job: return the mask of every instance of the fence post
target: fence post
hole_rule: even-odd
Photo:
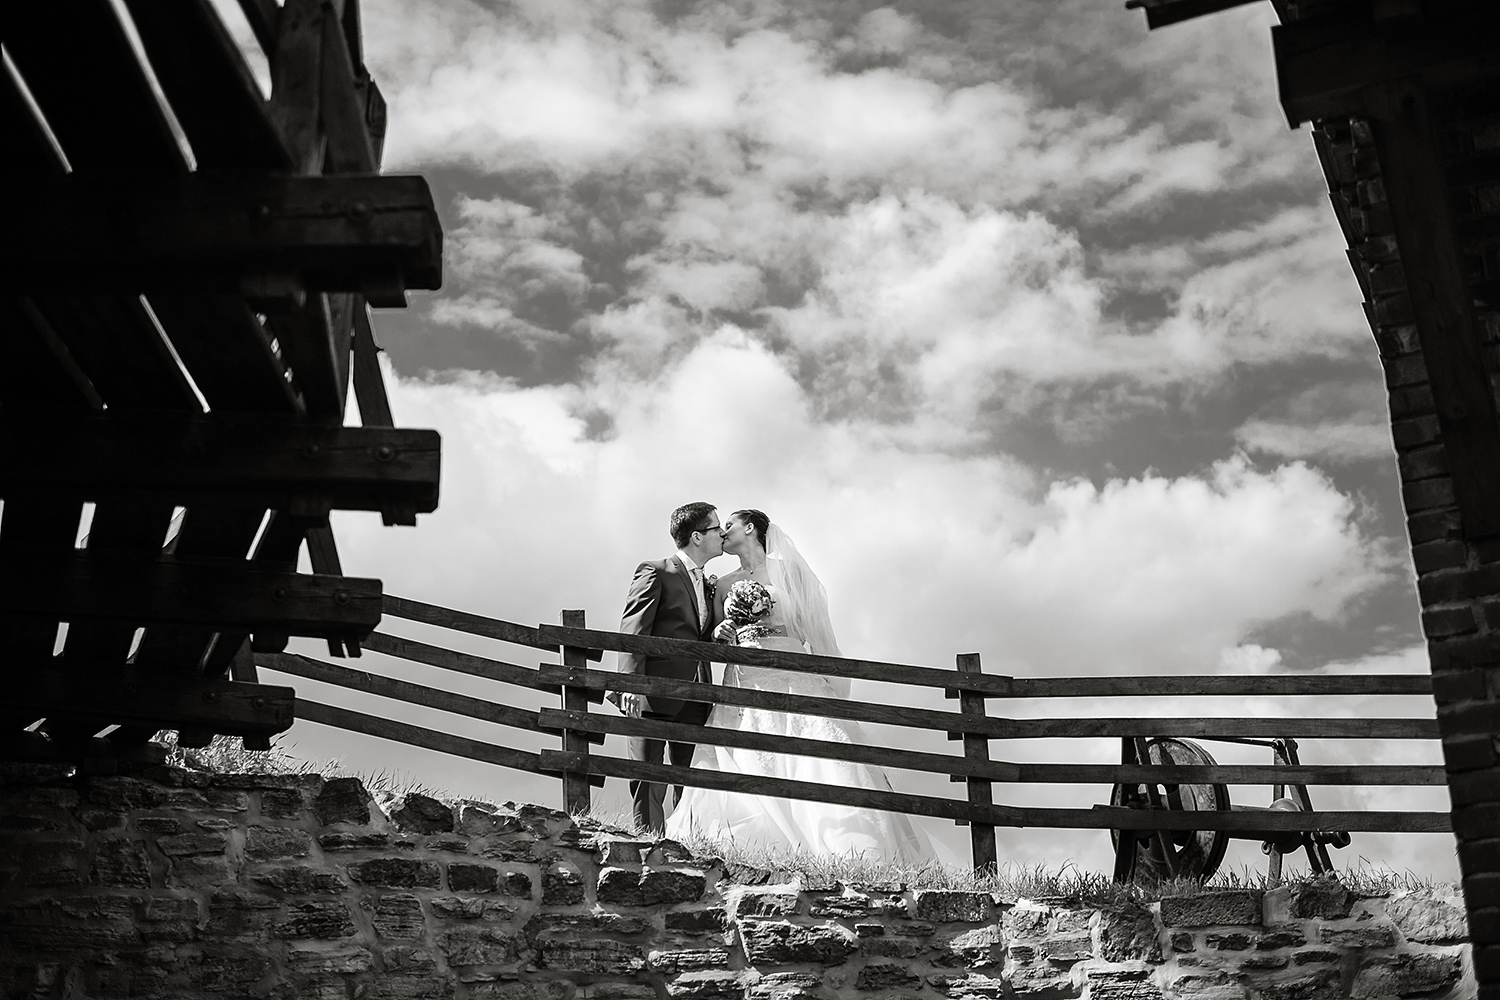
[[[576,815],[591,810],[591,788],[590,775],[585,770],[563,772],[563,810]],[[562,709],[568,712],[588,712],[587,688],[565,685],[562,689]],[[587,757],[590,752],[590,741],[586,732],[565,728],[562,733],[562,750]],[[571,668],[585,668],[587,664],[587,650],[581,647],[563,646],[562,651],[563,666]],[[585,612],[581,610],[565,610],[561,612],[562,627],[585,628]]]
[[[972,863],[975,870],[997,869],[997,852],[994,825],[979,820],[977,812],[971,810],[970,822]],[[969,776],[966,780],[968,800],[971,806],[988,806],[993,804],[991,779]],[[985,735],[966,732],[962,734],[965,760],[989,762],[989,738]],[[961,715],[982,717],[986,715],[986,700],[983,693],[964,689],[961,685],[957,689]],[[980,655],[975,653],[957,654],[957,669],[960,675],[981,673]]]

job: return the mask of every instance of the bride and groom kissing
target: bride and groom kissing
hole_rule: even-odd
[[[736,629],[724,610],[736,582],[750,580],[766,588],[774,603],[755,629],[760,647],[839,657],[825,589],[786,532],[759,510],[737,510],[721,524],[715,505],[696,501],[673,510],[667,527],[676,551],[664,559],[641,562],[631,582],[620,627],[622,633],[692,640],[735,642]],[[640,828],[679,839],[695,834],[763,846],[781,845],[907,863],[931,860],[932,847],[905,815],[757,794],[674,786],[675,807],[667,814],[665,784],[631,781],[634,820]],[[631,759],[739,774],[890,791],[890,783],[880,769],[842,761],[716,746],[711,743],[630,738]],[[652,720],[845,743],[864,742],[857,722],[653,695],[611,692],[610,700],[626,715]],[[848,680],[797,671],[725,663],[721,682],[724,686],[810,696],[848,698]],[[691,658],[621,652],[618,671],[686,682],[712,683],[712,664]],[[740,566],[720,579],[706,573],[706,563],[722,555],[737,556]]]

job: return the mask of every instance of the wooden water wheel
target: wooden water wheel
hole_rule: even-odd
[[[1230,837],[1229,832],[1208,830],[1132,831],[1110,830],[1116,854],[1116,882],[1150,882],[1173,878],[1209,879],[1222,862]],[[1228,810],[1231,802],[1225,784],[1189,783],[1148,786],[1140,784],[1115,784],[1110,805],[1148,809],[1157,808],[1185,811]],[[1139,763],[1157,765],[1215,765],[1213,757],[1196,742],[1172,738],[1134,739],[1134,755]]]

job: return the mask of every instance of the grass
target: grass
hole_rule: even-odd
[[[1220,872],[1207,882],[1176,880],[1153,885],[1116,885],[1108,874],[1083,870],[1069,862],[1057,865],[1007,863],[993,872],[977,873],[965,867],[930,863],[919,866],[902,866],[851,855],[838,856],[800,848],[742,844],[719,838],[697,836],[686,839],[682,845],[697,857],[718,859],[729,866],[757,869],[777,876],[798,873],[816,880],[829,880],[851,885],[901,883],[912,889],[942,889],[991,892],[1003,899],[1063,900],[1097,904],[1147,904],[1163,897],[1204,891],[1271,888],[1266,875],[1254,871]],[[154,740],[168,748],[167,764],[206,773],[317,774],[327,777],[358,777],[377,798],[386,801],[414,791],[447,801],[453,797],[395,771],[364,772],[347,767],[342,759],[310,760],[295,756],[295,746],[274,742],[269,751],[246,751],[237,738],[217,736],[206,749],[182,748],[176,742],[176,732],[162,732]],[[1408,890],[1448,888],[1444,884],[1410,871],[1400,872],[1377,866],[1360,856],[1359,863],[1336,873],[1343,885],[1360,896],[1380,896]],[[574,817],[583,828],[626,836],[637,836],[629,815],[597,812]],[[1301,874],[1288,881],[1304,881],[1313,876]]]

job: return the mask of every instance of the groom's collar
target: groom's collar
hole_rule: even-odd
[[[684,551],[679,549],[676,553],[677,558],[682,561],[690,574],[692,570],[700,568],[691,557],[688,556]]]

